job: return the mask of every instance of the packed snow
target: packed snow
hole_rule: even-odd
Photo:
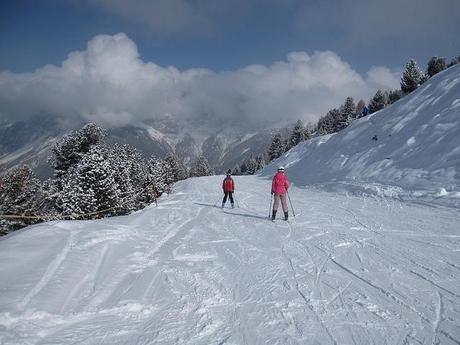
[[[291,188],[290,195],[296,216],[291,222],[268,220],[271,180],[260,177],[235,177],[237,207],[220,209],[222,176],[188,179],[177,184],[172,194],[161,198],[158,207],[152,206],[129,216],[92,221],[58,221],[33,226],[0,239],[0,344],[379,344],[459,344],[460,337],[460,239],[458,210],[445,207],[420,205],[374,196],[361,197],[327,192],[312,188]]]

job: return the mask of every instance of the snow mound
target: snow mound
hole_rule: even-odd
[[[262,176],[271,176],[278,165],[284,165],[287,169],[288,176],[294,183],[301,186],[315,184],[338,184],[362,187],[369,184],[395,186],[419,195],[430,195],[434,197],[447,196],[458,200],[460,176],[460,66],[454,66],[433,77],[415,91],[387,108],[358,120],[341,132],[331,135],[318,137],[301,144],[289,151],[262,171]]]

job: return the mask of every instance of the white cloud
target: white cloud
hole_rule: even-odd
[[[391,89],[395,89],[399,88],[400,84],[400,77],[402,72],[396,71],[398,72],[391,71],[387,67],[379,66],[372,66],[370,70],[366,74],[367,78],[366,79],[369,85],[370,85],[374,88],[379,89],[385,89],[389,88]]]
[[[225,128],[233,128],[250,130],[288,124],[300,118],[305,121],[315,122],[331,108],[340,105],[347,96],[368,99],[379,88],[395,88],[396,76],[385,67],[373,67],[364,78],[332,51],[316,52],[311,55],[304,52],[294,52],[289,54],[286,61],[278,61],[268,65],[254,65],[234,71],[218,73],[204,69],[192,69],[181,71],[174,67],[163,67],[141,60],[135,43],[123,33],[112,36],[98,35],[88,42],[87,50],[74,52],[59,66],[48,65],[32,73],[15,74],[8,72],[0,72],[0,101],[2,112],[11,117],[21,117],[32,116],[40,112],[51,114],[66,118],[83,118],[87,121],[96,121],[108,126],[118,126],[148,120],[160,121],[172,118],[178,125],[205,128],[216,131]]]

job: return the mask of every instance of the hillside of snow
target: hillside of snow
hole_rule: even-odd
[[[460,64],[434,76],[415,91],[387,108],[356,121],[339,133],[315,138],[299,145],[280,158],[275,164],[268,167],[262,172],[262,176],[270,176],[275,170],[277,165],[285,165],[291,178],[297,185],[329,184],[360,188],[398,195],[409,191],[414,196],[430,196],[434,198],[444,197],[458,204],[460,200]]]

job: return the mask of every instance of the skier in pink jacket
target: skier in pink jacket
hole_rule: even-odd
[[[272,220],[275,219],[279,203],[281,202],[282,207],[284,214],[284,219],[288,221],[288,209],[286,197],[288,190],[289,186],[289,182],[286,175],[284,173],[284,167],[280,166],[276,174],[273,179],[272,184],[271,194],[274,195],[274,200],[272,212]]]

